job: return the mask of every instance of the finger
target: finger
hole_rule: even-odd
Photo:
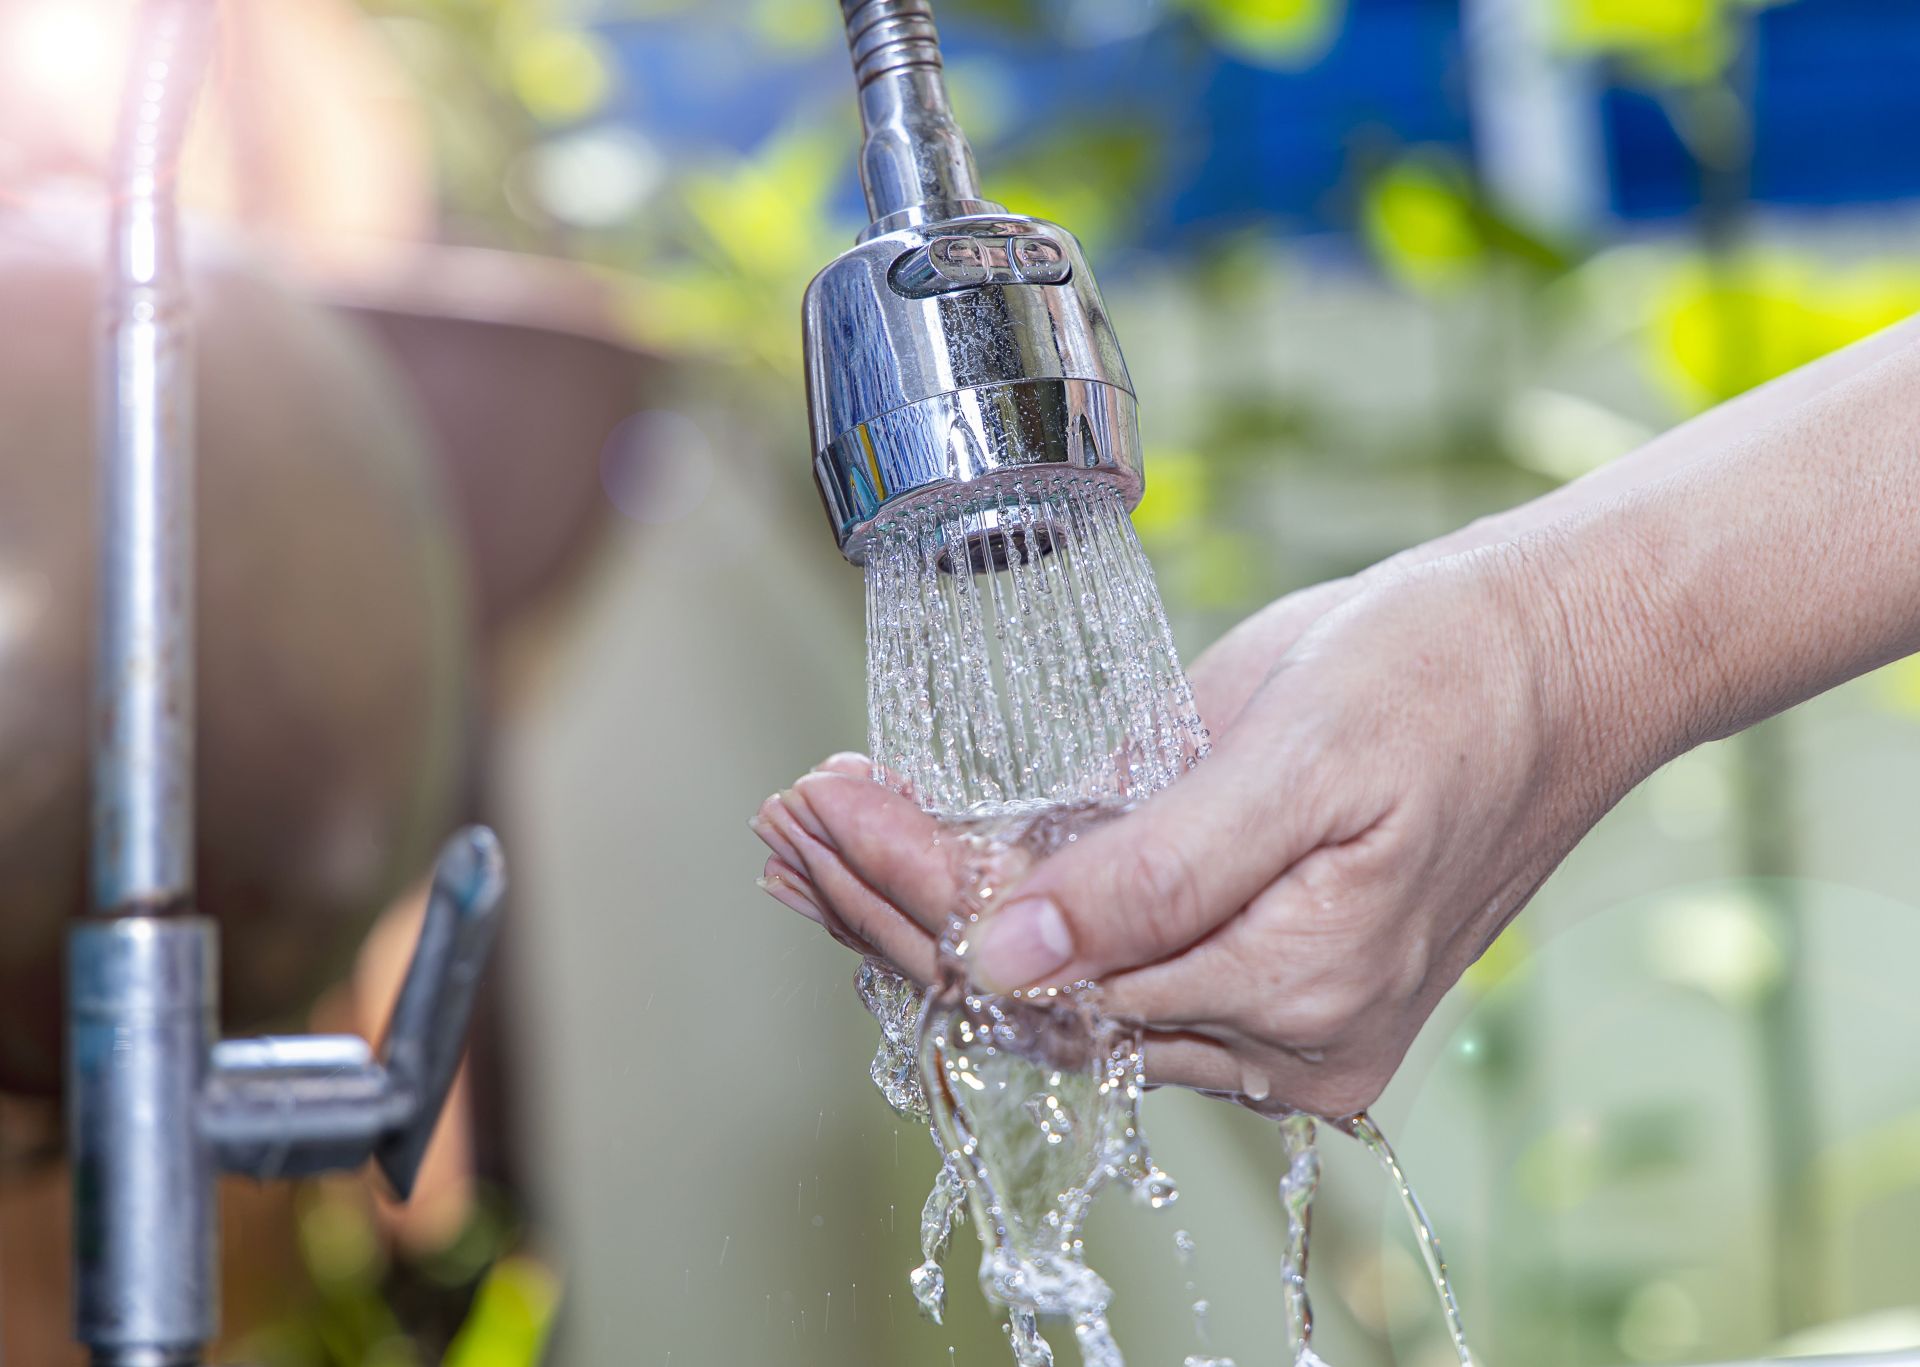
[[[760,885],[778,900],[804,915],[809,915],[808,907],[818,914],[809,918],[817,920],[837,942],[866,953],[877,951],[832,908],[826,905],[817,890],[800,870],[806,864],[797,842],[800,834],[793,819],[776,795],[766,800],[749,824],[774,854]],[[777,878],[790,895],[796,894],[805,900],[809,907],[796,906],[789,896],[768,885],[768,878]]]
[[[782,904],[822,926],[837,943],[859,954],[872,955],[879,952],[829,908],[823,906],[818,893],[807,876],[776,857],[769,859],[759,885]]]
[[[872,780],[894,791],[904,793],[911,797],[910,785],[893,773],[879,770],[871,758],[857,751],[837,752],[815,766],[813,772],[832,773],[851,778]]]
[[[1148,1086],[1177,1086],[1227,1099],[1264,1115],[1275,1116],[1301,1111],[1332,1119],[1344,1118],[1363,1108],[1353,1104],[1354,1084],[1326,1065],[1309,1063],[1276,1049],[1238,1050],[1192,1033],[1151,1030],[1143,1036],[1143,1053]]]
[[[824,928],[827,924],[826,914],[814,899],[810,883],[806,883],[802,874],[775,855],[768,859],[763,873],[758,882],[758,886],[783,905]]]
[[[1039,864],[981,929],[972,958],[972,975],[984,986],[999,991],[1069,982],[1156,962],[1194,943],[1244,907],[1248,900],[1323,839],[1341,839],[1352,805],[1306,790],[1315,738],[1291,716],[1270,685],[1206,763],[1140,808],[1081,835],[1073,845]]]
[[[765,800],[754,816],[749,819],[749,827],[774,853],[791,865],[797,866],[801,862],[796,848],[776,830],[775,811],[782,806],[781,795],[776,793]],[[809,773],[832,773],[855,778],[870,778],[872,765],[868,758],[855,752],[840,752],[823,759]]]
[[[934,938],[852,871],[839,855],[801,826],[791,811],[783,806],[771,817],[775,830],[794,847],[819,902],[830,916],[837,916],[856,936],[919,982],[934,980],[937,957]]]
[[[801,862],[796,848],[776,830],[775,813],[782,805],[780,794],[776,793],[765,800],[754,816],[749,819],[749,827],[773,852],[791,865],[798,866]],[[871,773],[871,761],[856,752],[839,752],[821,761],[809,773],[832,773],[855,778],[868,778]]]
[[[781,797],[798,822],[819,842],[833,851],[858,878],[931,935],[944,933],[960,902],[950,854],[952,836],[909,799],[874,782],[838,774],[818,773],[803,777]]]
[[[1149,1031],[1143,1037],[1143,1056],[1148,1086],[1176,1086],[1204,1092],[1237,1094],[1240,1086],[1240,1070],[1237,1062],[1225,1046],[1199,1037],[1159,1031]]]
[[[830,756],[815,766],[813,772],[833,773],[858,779],[869,779],[873,777],[873,762],[866,755],[851,751],[842,751]]]
[[[801,861],[797,847],[778,828],[778,813],[783,809],[777,794],[766,799],[748,823],[750,828],[775,856],[796,868],[800,866]]]
[[[1161,1026],[1193,1027],[1218,1024],[1236,1018],[1239,994],[1231,991],[1247,978],[1245,963],[1236,958],[1230,933],[1237,920],[1177,956],[1138,968],[1111,973],[1101,980],[1103,1006],[1111,1015]]]

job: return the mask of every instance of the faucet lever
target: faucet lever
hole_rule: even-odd
[[[448,840],[437,862],[422,929],[377,1061],[365,1041],[352,1036],[273,1037],[225,1041],[213,1047],[201,1109],[201,1128],[221,1169],[266,1179],[356,1168],[371,1156],[400,1200],[409,1197],[459,1064],[477,990],[497,928],[506,870],[499,840],[489,828],[473,825]]]
[[[498,912],[506,884],[504,853],[492,829],[472,825],[455,834],[443,847],[436,868],[420,938],[392,1014],[382,1052],[392,1084],[414,1098],[408,1123],[386,1135],[373,1155],[399,1198],[408,1197],[459,1065],[478,987],[498,926]]]

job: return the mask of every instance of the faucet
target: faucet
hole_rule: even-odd
[[[1144,488],[1135,398],[1116,338],[1079,242],[1057,224],[1010,212],[981,194],[971,149],[949,106],[929,0],[841,0],[866,139],[859,164],[871,221],[853,247],[822,269],[806,291],[803,320],[814,473],[836,542],[848,560],[862,564],[879,523],[931,498],[977,500],[967,551],[973,568],[1005,564],[1008,548],[995,505],[1023,481],[1062,476],[1111,484],[1132,508]],[[1042,552],[1052,543],[1042,527],[1035,537]]]
[[[112,173],[113,203],[98,400],[99,591],[92,709],[93,765],[90,911],[68,935],[67,1123],[73,1179],[75,1333],[97,1367],[196,1367],[217,1331],[216,1175],[226,1171],[268,1180],[377,1163],[397,1197],[409,1195],[456,1070],[504,888],[504,862],[493,832],[476,826],[455,834],[440,853],[422,931],[379,1054],[355,1035],[217,1040],[217,925],[194,912],[194,351],[175,188],[180,152],[214,43],[217,0],[143,0]]]

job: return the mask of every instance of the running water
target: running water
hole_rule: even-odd
[[[1442,1313],[1455,1353],[1462,1367],[1475,1367],[1475,1361],[1466,1337],[1461,1315],[1437,1236],[1393,1149],[1370,1116],[1363,1112],[1340,1124],[1342,1128],[1358,1140],[1373,1153],[1394,1187],[1405,1210],[1440,1304]]]
[[[1085,1261],[1081,1232],[1095,1195],[1116,1182],[1156,1209],[1176,1199],[1174,1182],[1153,1163],[1138,1121],[1144,1082],[1139,1031],[1105,1016],[1093,983],[1005,997],[976,992],[965,969],[968,944],[996,900],[1031,864],[1175,781],[1206,754],[1207,742],[1151,573],[1117,490],[1070,475],[1040,473],[995,493],[931,497],[878,527],[867,561],[869,735],[875,776],[946,820],[960,899],[939,949],[940,981],[924,992],[877,959],[862,963],[857,988],[882,1030],[871,1076],[894,1109],[928,1125],[942,1164],[921,1216],[922,1262],[909,1279],[917,1306],[937,1324],[946,1310],[945,1256],[957,1221],[970,1216],[981,1239],[981,1289],[1008,1313],[1006,1327],[1018,1367],[1052,1367],[1055,1352],[1040,1330],[1042,1316],[1070,1320],[1085,1367],[1125,1367],[1106,1320],[1112,1290]],[[1289,1229],[1282,1272],[1289,1355],[1294,1367],[1325,1367],[1313,1352],[1306,1275],[1310,1208],[1320,1175],[1313,1119],[1295,1114],[1280,1126],[1289,1166],[1280,1191]],[[1463,1365],[1473,1367],[1433,1234],[1380,1131],[1364,1114],[1341,1126],[1375,1152],[1408,1205]],[[1200,1349],[1185,1367],[1234,1367],[1231,1358],[1209,1356],[1206,1302],[1194,1302]]]
[[[879,529],[867,561],[869,730],[876,777],[914,796],[928,811],[952,818],[1031,810],[1042,805],[1131,802],[1169,785],[1205,754],[1206,740],[1146,558],[1116,490],[1056,474],[1013,485],[1004,495],[920,503]]]
[[[1325,1367],[1311,1346],[1313,1319],[1307,1281],[1311,1210],[1319,1185],[1320,1167],[1316,1141],[1316,1122],[1312,1116],[1294,1112],[1282,1118],[1280,1128],[1287,1168],[1280,1181],[1279,1196],[1287,1224],[1285,1249],[1282,1264],[1282,1302],[1289,1362],[1295,1367]]]
[[[996,895],[1032,863],[1173,781],[1205,753],[1206,741],[1148,565],[1117,491],[1080,477],[1040,474],[995,494],[926,500],[879,529],[867,564],[870,741],[876,776],[948,820],[958,885],[965,890],[940,949],[941,981],[924,994],[878,961],[862,965],[858,987],[883,1029],[873,1079],[896,1109],[929,1123],[943,1167],[922,1216],[922,1263],[911,1278],[917,1304],[937,1322],[947,1291],[940,1261],[958,1217],[970,1215],[982,1240],[982,1291],[1008,1313],[1007,1330],[1019,1367],[1050,1367],[1055,1356],[1039,1325],[1042,1316],[1068,1319],[1088,1367],[1124,1367],[1105,1317],[1112,1291],[1085,1261],[1081,1232],[1095,1195],[1116,1182],[1155,1208],[1175,1200],[1175,1185],[1152,1161],[1137,1121],[1144,1084],[1138,1031],[1104,1015],[1091,984],[1024,997],[979,994],[968,981],[965,950]]]
[[[1282,1265],[1284,1314],[1286,1322],[1289,1358],[1294,1367],[1326,1367],[1311,1345],[1313,1318],[1306,1285],[1311,1209],[1318,1188],[1320,1172],[1314,1118],[1300,1113],[1290,1113],[1281,1118],[1280,1127],[1288,1167],[1280,1182],[1280,1196],[1287,1222],[1287,1243]],[[1400,1199],[1425,1262],[1458,1361],[1464,1367],[1476,1367],[1436,1233],[1388,1141],[1369,1114],[1363,1112],[1338,1123],[1337,1127],[1363,1144],[1377,1159]]]
[[[1124,1185],[1148,1206],[1162,1207],[1177,1198],[1173,1182],[1151,1160],[1137,1117],[1144,1086],[1138,1033],[1100,1013],[1097,990],[1085,986],[1027,996],[992,996],[972,990],[964,972],[964,945],[994,889],[1113,811],[1097,803],[971,817],[951,825],[964,860],[962,886],[972,890],[941,946],[941,980],[930,993],[920,994],[883,963],[867,960],[858,975],[862,997],[882,1022],[882,1044],[872,1071],[889,1099],[929,1125],[944,1160],[921,1219],[923,1261],[910,1278],[917,1304],[937,1323],[945,1312],[945,1277],[939,1262],[960,1215],[971,1217],[982,1242],[981,1287],[989,1300],[1007,1310],[1009,1336],[1019,1367],[1050,1367],[1055,1356],[1038,1323],[1043,1316],[1070,1320],[1087,1367],[1124,1367],[1106,1320],[1111,1288],[1085,1263],[1082,1230],[1095,1196],[1111,1184]]]

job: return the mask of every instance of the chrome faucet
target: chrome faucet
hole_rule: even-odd
[[[196,1367],[217,1330],[216,1174],[231,1171],[266,1180],[377,1163],[397,1196],[408,1196],[453,1079],[504,888],[504,864],[493,833],[477,826],[455,835],[441,852],[422,932],[379,1057],[357,1036],[327,1036],[217,1041],[217,924],[194,911],[194,388],[190,298],[182,259],[175,182],[181,148],[213,46],[217,0],[144,0],[127,86],[113,172],[113,209],[98,413],[99,595],[93,706],[92,912],[69,933],[67,1119],[73,1182],[75,1332],[96,1367]]]
[[[1134,391],[1081,245],[1061,226],[1011,212],[981,195],[971,150],[948,105],[938,41],[928,0],[841,0],[866,134],[860,167],[871,222],[854,247],[830,263],[809,285],[804,304],[805,349],[815,475],[837,543],[850,561],[864,563],[875,524],[929,496],[981,494],[971,559],[976,566],[1005,560],[993,505],[1022,480],[1063,473],[1115,484],[1132,507],[1143,489]]]

